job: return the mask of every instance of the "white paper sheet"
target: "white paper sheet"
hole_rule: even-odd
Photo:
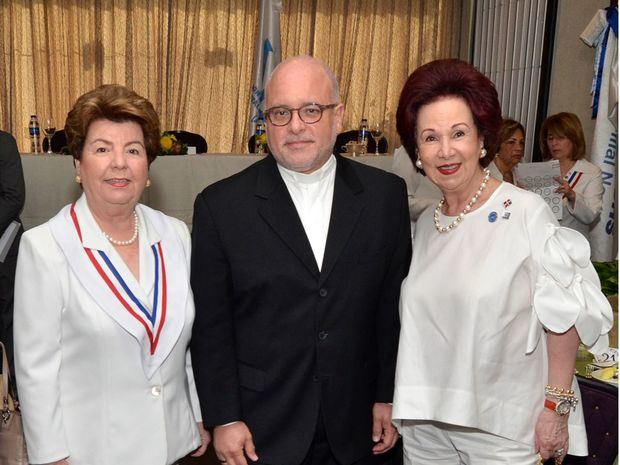
[[[559,161],[555,160],[545,162],[527,163],[520,163],[514,169],[515,182],[519,187],[541,195],[547,203],[558,220],[562,219],[562,194],[555,192],[559,185],[553,177],[561,177]]]

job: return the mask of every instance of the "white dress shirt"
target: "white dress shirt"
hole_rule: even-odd
[[[309,174],[299,173],[285,168],[278,164],[278,168],[293,201],[307,236],[319,269],[321,270],[331,214],[336,168],[337,163],[333,154],[321,168]]]

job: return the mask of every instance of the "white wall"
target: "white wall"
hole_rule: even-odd
[[[590,91],[592,80],[595,49],[587,46],[579,37],[598,9],[609,7],[609,0],[560,0],[556,29],[548,111],[548,115],[564,111],[575,113],[580,119],[584,129],[588,157],[594,129],[594,122],[591,118],[591,98]]]

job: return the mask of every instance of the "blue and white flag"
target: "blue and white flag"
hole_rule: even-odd
[[[280,14],[282,7],[282,0],[261,0],[261,6],[258,36],[256,45],[255,60],[254,83],[252,88],[251,99],[249,134],[250,138],[254,133],[256,123],[260,120],[264,120],[264,105],[265,97],[264,86],[270,74],[281,60],[280,18]]]
[[[596,120],[590,161],[602,169],[604,189],[601,217],[590,232],[590,240],[593,261],[608,261],[618,258],[618,239],[616,222],[617,186],[618,110],[618,64],[617,60],[618,48],[618,7],[611,7],[603,10],[599,10],[580,36],[587,45],[596,48],[596,57],[594,65],[594,76],[591,90],[593,115]]]

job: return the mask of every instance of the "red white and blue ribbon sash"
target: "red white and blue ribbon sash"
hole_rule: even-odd
[[[146,304],[140,301],[123,278],[104,251],[98,250],[94,253],[92,249],[82,247],[100,277],[108,288],[128,313],[142,325],[149,339],[151,355],[155,354],[161,333],[166,321],[167,305],[167,280],[165,262],[161,242],[151,245],[154,262],[154,284],[153,301],[151,311],[146,308]],[[83,244],[81,229],[75,210],[75,202],[71,207],[70,214],[79,238]]]
[[[571,176],[568,176],[567,181],[571,189],[574,189],[575,187],[582,177],[584,173],[580,171],[574,171],[574,172],[569,175]]]

